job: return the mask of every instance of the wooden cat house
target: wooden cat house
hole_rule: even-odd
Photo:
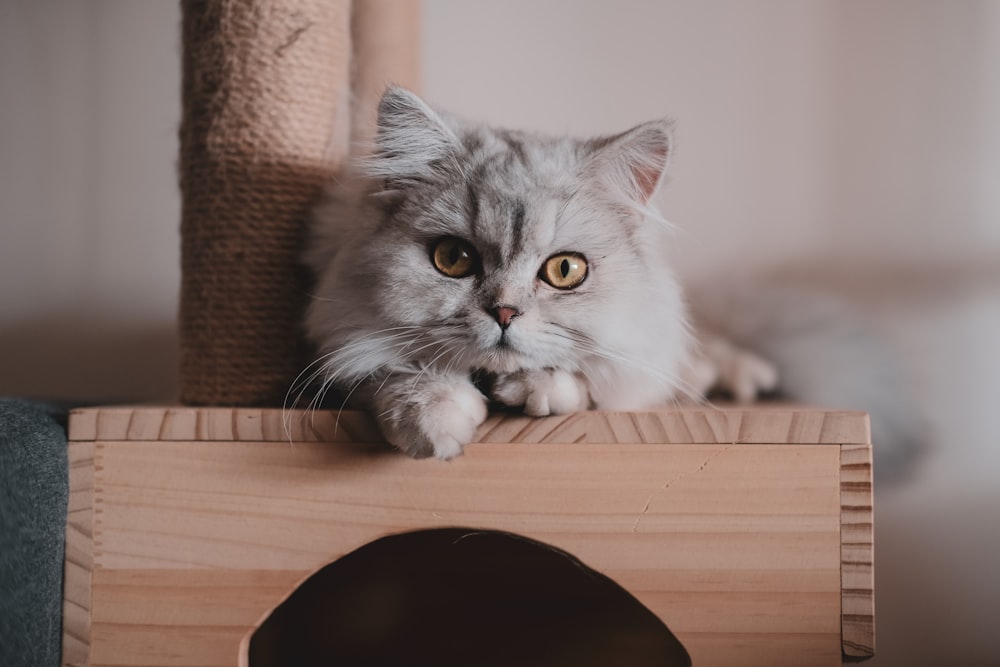
[[[131,407],[77,410],[71,415],[71,493],[67,551],[64,660],[65,665],[236,665],[242,639],[303,579],[318,568],[383,536],[427,528],[460,526],[507,531],[563,549],[620,584],[667,624],[698,665],[830,665],[873,654],[871,459],[867,418],[861,413],[782,407],[673,409],[646,413],[586,413],[537,419],[512,415],[490,416],[466,454],[449,462],[409,459],[387,448],[366,416],[355,412],[292,415],[288,437],[280,410],[260,409]]]
[[[181,405],[79,409],[70,414],[70,510],[67,531],[63,665],[236,666],[253,630],[313,572],[384,537],[435,528],[501,531],[555,547],[616,582],[671,629],[697,665],[831,665],[872,655],[874,646],[871,444],[866,414],[790,406],[690,407],[631,413],[589,412],[537,419],[511,414],[491,415],[463,456],[448,462],[410,459],[388,448],[366,415],[350,411],[284,412],[278,406],[304,359],[296,328],[308,289],[295,261],[303,213],[367,128],[370,105],[388,79],[416,87],[418,3],[405,0],[184,0],[184,122],[181,134],[183,284],[181,302]]]

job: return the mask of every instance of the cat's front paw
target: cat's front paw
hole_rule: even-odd
[[[486,398],[469,381],[436,379],[420,381],[411,389],[406,388],[413,381],[405,380],[397,387],[384,387],[375,397],[376,420],[387,439],[405,453],[416,458],[434,457],[445,460],[460,455],[464,446],[473,440],[477,427],[485,421],[487,414]]]
[[[583,380],[574,374],[558,369],[543,369],[523,371],[498,376],[494,382],[490,393],[492,398],[500,403],[515,407],[523,406],[523,411],[530,416],[544,416],[552,414],[562,414],[588,409],[590,402],[589,394]]]
[[[775,390],[778,384],[778,371],[770,362],[747,350],[739,348],[723,338],[710,337],[703,341],[700,358],[696,359],[691,367],[700,367],[707,380],[711,376],[710,388],[719,389],[730,393],[736,401],[743,403],[751,402],[761,394]]]

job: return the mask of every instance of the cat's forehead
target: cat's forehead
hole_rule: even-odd
[[[487,129],[466,133],[463,142],[467,148],[464,185],[470,197],[477,197],[482,205],[504,208],[549,208],[552,202],[565,201],[578,189],[580,177],[576,143],[567,139],[557,139],[513,131]]]
[[[541,192],[545,190],[561,190],[572,187],[573,182],[579,177],[578,171],[580,150],[579,143],[571,139],[550,137],[517,131],[475,127],[462,132],[462,140],[466,172],[472,184],[500,191],[506,190]]]
[[[553,243],[558,231],[559,214],[575,192],[575,165],[562,154],[557,146],[539,146],[528,137],[522,138],[511,133],[493,137],[496,141],[482,150],[477,160],[471,159],[466,177],[456,189],[469,225],[471,237],[501,249],[507,257],[536,252],[542,247]]]
[[[419,211],[413,229],[424,235],[453,235],[469,240],[487,257],[505,265],[520,257],[535,259],[558,250],[574,249],[593,234],[588,216],[574,215],[583,185],[581,166],[582,151],[579,141],[473,126],[458,132],[463,149],[450,169],[442,173],[438,185],[419,198]]]

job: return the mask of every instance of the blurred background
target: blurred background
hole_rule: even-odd
[[[678,228],[674,261],[683,280],[720,289],[753,275],[789,276],[839,294],[863,311],[899,354],[931,446],[907,481],[876,487],[877,665],[1000,665],[1000,516],[1000,438],[995,418],[1000,400],[1000,1],[812,0],[615,0],[424,0],[424,96],[459,114],[513,127],[580,134],[611,133],[656,116],[676,119],[676,149],[660,208]],[[1,0],[0,19],[0,394],[80,401],[171,400],[176,392],[177,343],[174,329],[179,285],[179,198],[176,173],[180,78],[178,2]]]

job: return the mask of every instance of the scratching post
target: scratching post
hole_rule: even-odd
[[[183,121],[181,129],[182,248],[181,331],[181,401],[198,405],[280,405],[286,390],[307,361],[299,325],[308,297],[308,278],[297,262],[305,214],[349,154],[353,96],[356,140],[369,136],[373,121],[367,118],[386,83],[393,81],[414,87],[418,81],[418,2],[399,0],[297,0],[183,0]],[[358,90],[351,94],[352,79]]]
[[[182,246],[181,333],[181,400],[187,404],[278,405],[291,380],[301,368],[305,353],[298,327],[307,296],[307,278],[296,262],[304,215],[347,153],[348,124],[343,110],[348,91],[350,2],[311,0],[183,0],[183,121],[181,129]]]

